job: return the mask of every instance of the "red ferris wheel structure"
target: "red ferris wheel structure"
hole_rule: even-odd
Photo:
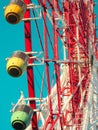
[[[25,53],[21,56],[22,60],[26,57],[27,69],[28,92],[29,98],[24,98],[22,94],[18,103],[24,104],[25,99],[29,101],[30,110],[33,109],[33,116],[31,116],[29,124],[27,126],[20,122],[12,125],[15,129],[19,127],[22,129],[31,130],[94,130],[98,128],[98,103],[97,99],[98,94],[97,90],[98,74],[98,48],[97,44],[95,19],[96,17],[94,13],[94,6],[95,4],[93,0],[40,0],[36,1],[26,0],[12,0],[10,8],[14,8],[13,4],[15,4],[21,8],[15,10],[15,9],[10,10],[5,9],[5,15],[8,22],[15,24],[22,20],[24,21],[25,48]],[[41,79],[37,79],[40,85],[41,92],[45,93],[45,97],[41,96],[37,98],[36,86],[37,88],[37,83],[33,82],[36,80],[35,77],[39,78],[37,72],[39,73],[39,71],[35,72],[34,68],[36,65],[39,70],[42,69],[40,73]],[[12,66],[8,71],[12,75],[17,77],[21,75],[21,73],[19,66],[16,69],[16,66]],[[32,42],[33,36],[37,31],[38,39],[38,45],[35,53],[33,47],[35,43]],[[35,22],[36,31],[33,28],[31,29],[32,23],[31,21]],[[15,74],[16,70],[20,75]],[[16,64],[16,58],[13,63]],[[17,56],[16,52],[13,56]],[[26,105],[26,113],[28,108]],[[12,64],[8,62],[9,66]],[[24,12],[24,18],[22,17]],[[16,105],[14,108],[18,106]],[[21,110],[25,110],[24,108]],[[24,71],[24,69],[21,70]]]

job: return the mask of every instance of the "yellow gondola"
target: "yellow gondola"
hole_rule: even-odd
[[[26,69],[27,67],[27,63],[29,58],[28,55],[27,55],[23,52],[19,51],[15,51],[12,56],[12,57],[8,59],[6,67],[7,68],[7,72],[12,76],[14,77],[18,77],[21,76]]]
[[[21,0],[11,0],[9,5],[5,8],[5,14],[4,14],[7,21],[12,24],[15,24],[20,22],[20,19],[21,21],[24,16],[24,14],[26,10],[26,4]]]

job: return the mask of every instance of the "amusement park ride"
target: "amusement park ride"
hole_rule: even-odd
[[[12,127],[16,130],[98,130],[98,41],[96,35],[96,29],[95,20],[96,16],[94,13],[94,6],[95,4],[93,0],[29,0],[11,0],[8,6],[5,7],[5,17],[7,21],[11,24],[19,24],[20,20],[24,22],[25,48],[24,52],[20,50],[13,53],[11,57],[7,59],[7,70],[8,74],[18,79],[27,69],[28,93],[29,97],[25,98],[22,91],[20,98],[16,104],[12,108],[11,113],[12,111],[11,123]],[[33,37],[32,32],[37,32],[39,46],[36,47],[36,51],[34,51],[32,41]],[[40,97],[36,97],[37,93],[34,88],[39,86],[35,82],[36,78],[36,74],[40,85]],[[31,31],[32,21],[36,24],[36,30],[32,29]],[[36,66],[39,71],[35,71]],[[40,72],[41,78],[38,77]],[[39,27],[39,22],[42,23]],[[44,30],[41,33],[40,30]],[[45,96],[42,95],[43,92]]]

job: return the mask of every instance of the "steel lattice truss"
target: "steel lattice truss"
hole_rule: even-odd
[[[40,6],[41,10],[41,18],[43,22],[43,26],[39,28],[37,24],[38,22],[36,16],[34,15],[37,27],[38,35],[39,33],[39,29],[43,27],[43,35],[39,35],[40,43],[42,42],[43,48],[42,47],[43,54],[43,58],[37,58],[29,60],[29,65],[27,69],[28,88],[29,94],[29,98],[33,98],[30,101],[30,106],[34,109],[39,111],[35,112],[32,118],[31,125],[25,130],[38,130],[36,129],[43,130],[81,130],[96,129],[97,125],[97,111],[98,107],[97,98],[97,79],[98,75],[97,74],[98,70],[97,69],[98,67],[96,57],[97,59],[97,50],[96,46],[97,42],[96,37],[95,18],[94,9],[94,1],[92,0],[38,0],[38,7],[35,5],[35,1],[25,0],[23,1],[29,6],[25,14],[24,20],[25,40],[25,44],[26,52],[32,52],[33,48],[32,45],[32,41],[31,24],[30,19],[31,21],[30,9],[32,9],[30,5],[33,4],[33,10],[35,10]],[[40,104],[38,107],[36,103],[37,99],[33,100],[36,93],[34,84],[35,78],[35,74],[31,66],[32,62],[36,64],[36,60],[40,62],[44,67],[45,75],[44,77],[45,83],[43,86],[45,86],[47,90],[47,94],[46,97],[39,100]],[[41,37],[44,39],[41,42]],[[54,75],[54,79],[52,78]]]
[[[96,40],[95,31],[95,23],[94,6],[94,2],[90,0],[85,1],[79,0],[67,0],[59,2],[58,0],[42,0],[44,1],[38,0],[41,5],[43,9],[42,10],[42,14],[44,21],[44,60],[46,72],[46,76],[48,93],[47,100],[43,102],[41,106],[40,119],[42,119],[43,117],[42,125],[40,129],[44,130],[49,129],[54,129],[58,130],[63,129],[79,129],[77,130],[84,129],[88,129],[90,122],[90,116],[91,106],[89,102],[92,96],[92,85],[91,80],[92,82],[91,76],[92,78],[91,65],[92,67],[91,61],[91,57],[95,54],[95,50],[92,48],[95,47]],[[49,59],[49,52],[47,36],[48,36],[48,31],[47,27],[49,23],[50,23],[52,27],[53,41],[53,59]],[[50,72],[49,70],[50,62],[52,62],[54,67],[56,77],[55,80],[55,85],[53,86],[50,85]],[[60,39],[64,47],[64,51],[65,55],[63,59],[64,60],[61,60],[58,52],[59,52],[58,43],[59,45],[59,40],[57,39]],[[60,66],[62,63],[62,72]],[[29,91],[31,95],[31,91],[29,87]],[[62,73],[61,76],[60,77],[60,72]],[[24,1],[27,2],[27,0]]]

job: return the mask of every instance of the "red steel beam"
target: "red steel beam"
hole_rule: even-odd
[[[32,43],[31,28],[31,24],[29,20],[28,21],[24,21],[24,26],[25,40],[25,48],[26,52],[32,52]],[[31,66],[27,68],[27,75],[28,85],[28,89],[29,97],[35,97],[34,84],[34,76],[33,69]],[[32,119],[32,130],[38,130],[37,122],[37,118],[36,113],[34,113]],[[36,109],[36,105],[35,101],[30,101],[30,105],[32,109]],[[30,11],[28,8],[25,14],[24,18],[30,18]],[[30,0],[25,0],[23,1],[27,4],[30,4]],[[34,61],[31,60],[28,62],[32,63]]]
[[[69,28],[66,31],[66,36],[68,39],[68,59],[71,60],[76,60],[78,59],[77,55],[79,55],[81,60],[85,63],[79,67],[82,69],[80,71],[81,77],[80,77],[81,79],[84,74],[85,76],[82,82],[81,83],[81,87],[79,87],[77,86],[79,82],[79,72],[78,65],[74,64],[69,64],[69,68],[70,82],[70,87],[71,91],[74,95],[73,97],[71,102],[72,106],[72,107],[69,112],[72,118],[69,119],[71,119],[68,125],[68,122],[66,125],[66,126],[70,126],[71,124],[73,125],[77,124],[77,130],[79,130],[81,129],[81,125],[83,116],[83,105],[80,109],[81,95],[82,95],[81,91],[81,89],[83,93],[85,91],[87,95],[87,89],[89,85],[90,76],[89,73],[89,63],[86,62],[89,60],[88,53],[89,55],[88,48],[88,40],[90,37],[90,33],[88,32],[90,29],[90,25],[88,29],[87,26],[88,24],[89,26],[89,20],[90,20],[88,16],[90,16],[89,12],[88,11],[88,5],[87,5],[81,0],[81,1],[79,4],[76,0],[74,3],[69,2],[69,0],[66,0],[66,2],[64,4],[65,15],[66,23]],[[85,100],[83,100],[83,103],[86,104],[87,100],[87,96],[85,94]],[[79,48],[79,52],[78,52],[76,47],[77,45],[77,43],[79,43],[78,50]],[[78,36],[77,38],[77,34],[76,30],[78,26]],[[80,11],[78,8],[80,4],[81,6]],[[66,123],[67,121],[67,117],[66,115],[65,117]],[[75,91],[77,88],[77,91],[75,93]],[[77,117],[80,115],[80,118]],[[78,24],[76,23],[76,22],[78,22]],[[76,19],[77,21],[74,20]],[[76,16],[74,17],[72,16]],[[67,112],[66,113],[67,115]]]
[[[49,102],[50,116],[50,123],[51,123],[53,119],[52,110],[52,102],[51,98],[50,94],[51,96],[51,91],[50,78],[49,68],[49,64],[50,63],[46,62],[46,76],[47,80],[48,94]],[[44,51],[45,55],[45,59],[48,59],[48,46],[47,35],[47,31],[46,24],[44,24],[44,42],[45,46]],[[45,11],[44,10],[43,16],[46,23],[48,22],[46,22],[47,20],[46,14],[47,15]],[[46,0],[44,0],[45,5],[46,4]]]
[[[61,91],[60,76],[60,68],[59,63],[58,65],[55,61],[54,63],[54,67],[56,78],[56,82],[57,92],[57,96],[58,102],[57,100],[58,104],[58,112],[60,116],[61,113]],[[59,59],[58,52],[58,34],[56,28],[57,30],[57,22],[56,24],[57,21],[55,19],[55,11],[53,8],[52,12],[53,22],[53,28],[54,42],[54,58],[55,60]],[[58,5],[56,1],[54,0],[52,0],[52,4],[55,5],[56,9],[57,8],[57,4]],[[61,130],[62,128],[63,130],[62,121],[62,117],[59,117],[60,121]]]

